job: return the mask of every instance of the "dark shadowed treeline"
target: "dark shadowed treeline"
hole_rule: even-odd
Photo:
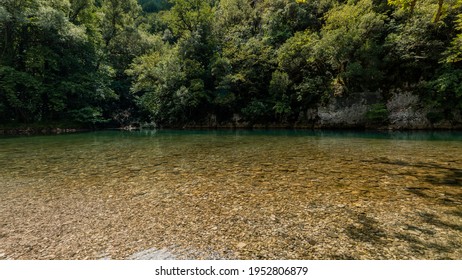
[[[376,104],[367,116],[373,121],[386,122],[387,108],[384,104],[396,91],[409,92],[419,97],[419,106],[430,108],[427,117],[431,120],[451,119],[462,111],[462,2],[458,0],[367,0],[348,1],[326,0],[105,0],[0,0],[0,123],[68,122],[87,124],[127,125],[131,123],[152,122],[162,126],[173,126],[212,119],[217,122],[226,122],[238,118],[250,123],[295,123],[306,119],[309,110],[327,102],[335,96],[345,96],[359,92],[377,92],[383,97],[383,104]]]

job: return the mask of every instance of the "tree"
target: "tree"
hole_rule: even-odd
[[[197,119],[200,113],[199,108],[204,102],[206,96],[204,92],[204,86],[199,73],[190,73],[192,66],[187,66],[181,61],[178,47],[172,48],[167,45],[163,45],[156,51],[140,57],[136,59],[127,73],[135,78],[132,91],[139,94],[139,104],[151,114],[153,121],[160,125],[174,125]],[[191,72],[201,72],[199,68]],[[195,74],[199,78],[192,78]],[[200,68],[200,65],[194,66]]]
[[[262,18],[262,23],[265,34],[272,43],[278,46],[299,31],[303,31],[307,29],[312,30],[318,30],[321,26],[321,21],[318,19],[323,17],[319,11],[317,2],[311,1],[299,2],[298,4],[292,0],[277,0],[275,1],[267,1],[265,4],[265,9]]]
[[[447,104],[447,113],[459,103],[460,62],[462,55],[460,0],[392,0],[386,1],[364,0],[345,1],[241,0],[127,0],[1,0],[0,8],[0,120],[11,122],[26,122],[68,120],[94,124],[124,116],[121,126],[150,118],[161,125],[177,125],[188,122],[201,122],[213,116],[217,121],[229,121],[237,114],[249,122],[297,122],[311,109],[337,95],[363,91],[381,91],[385,100],[394,89],[413,90],[432,106]]]
[[[388,0],[389,5],[397,6],[398,7],[402,10],[409,13],[412,16],[414,13],[417,1],[418,0]]]
[[[170,8],[170,2],[169,4],[168,0],[139,0],[138,2],[142,7],[145,12],[151,13],[155,13],[160,11],[165,10]]]
[[[0,7],[2,11],[2,26],[6,27],[3,32],[6,39],[2,45],[3,52],[2,57],[1,73],[3,81],[0,86],[3,98],[3,106],[11,109],[3,115],[9,121],[29,122],[47,120],[55,120],[65,118],[72,118],[72,112],[88,107],[97,111],[102,100],[106,101],[112,98],[112,92],[107,86],[108,73],[100,70],[95,63],[97,56],[96,48],[90,36],[82,25],[71,22],[69,16],[72,12],[70,1],[21,1],[5,0]]]
[[[421,4],[423,12],[430,6],[436,6],[436,10],[433,15],[432,20],[433,23],[439,23],[442,18],[447,11],[452,9],[453,7],[458,5],[457,2],[459,0],[435,0],[430,2],[428,1],[419,1]],[[417,8],[417,0],[388,0],[388,5],[399,7],[399,9],[407,13],[411,16],[413,16]]]
[[[462,14],[459,14],[456,19],[455,23],[456,29],[458,32],[454,38],[452,40],[451,44],[448,49],[445,53],[445,62],[448,63],[456,63],[462,61]]]
[[[197,31],[202,29],[207,28],[212,21],[212,8],[208,0],[170,0],[173,6],[168,15],[167,20],[174,33],[178,35],[190,34]]]
[[[336,92],[340,94],[349,90],[373,90],[379,88],[382,75],[380,68],[381,54],[381,44],[380,39],[384,30],[384,16],[374,12],[372,0],[361,0],[354,4],[347,4],[332,8],[326,15],[326,21],[321,31],[321,38],[317,46],[317,51],[322,58],[329,64],[333,71],[334,77],[332,84]]]
[[[247,39],[255,34],[252,25],[253,21],[256,16],[255,11],[252,7],[250,1],[246,0],[221,0],[216,9],[214,15],[214,32],[221,41],[225,42],[234,38],[238,38]]]
[[[273,99],[275,104],[273,108],[276,115],[280,120],[285,120],[289,117],[292,112],[291,105],[291,101],[289,95],[289,89],[291,85],[291,82],[287,73],[278,71],[277,70],[273,73],[269,88],[269,94]]]

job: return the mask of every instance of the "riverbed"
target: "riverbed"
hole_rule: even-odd
[[[62,135],[0,138],[0,259],[251,259],[462,259],[462,132],[374,132],[265,130],[257,131],[150,131],[108,131]]]

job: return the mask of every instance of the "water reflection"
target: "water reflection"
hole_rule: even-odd
[[[253,136],[258,135],[265,136],[293,136],[298,137],[302,136],[321,137],[344,138],[359,138],[382,139],[432,141],[432,140],[449,141],[462,141],[462,132],[458,131],[372,131],[350,130],[289,130],[285,129],[275,130],[262,129],[234,130],[224,129],[222,130],[143,130],[136,132],[126,132],[132,136],[138,134],[144,136],[175,135],[189,135],[193,134],[200,135],[229,135],[242,136],[249,135]]]

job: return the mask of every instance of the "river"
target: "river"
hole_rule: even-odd
[[[139,258],[194,259],[462,259],[462,132],[375,132],[263,130],[257,131],[183,131],[160,130],[131,132],[107,131],[50,136],[0,137],[0,259],[135,259]]]

